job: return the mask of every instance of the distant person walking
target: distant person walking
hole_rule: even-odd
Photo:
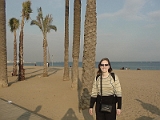
[[[47,67],[49,67],[49,62],[47,62]]]

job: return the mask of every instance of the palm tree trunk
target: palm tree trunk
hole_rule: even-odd
[[[72,78],[71,76],[72,80],[72,88],[77,88],[77,83],[79,75],[78,66],[79,60],[80,44],[80,30],[81,26],[80,28],[81,24],[81,0],[75,0],[74,3],[74,29],[73,42],[73,46],[72,55],[73,61],[72,74]]]
[[[83,63],[82,68],[82,89],[81,93],[82,97],[81,106],[82,109],[89,108],[90,93],[91,93],[93,81],[95,76],[95,65],[96,47],[96,32],[97,26],[96,9],[96,0],[87,0],[86,13],[85,21],[84,40],[83,60],[82,63]]]
[[[19,72],[18,81],[22,81],[25,80],[25,73],[24,75],[25,71],[23,67],[23,35],[24,21],[24,16],[22,16],[21,27],[21,29],[19,39]]]
[[[44,35],[43,44],[43,60],[44,64],[43,71],[43,77],[47,77],[48,76],[47,67],[47,42],[46,35]]]
[[[69,0],[66,0],[65,7],[65,41],[64,45],[65,49],[64,54],[64,70],[63,79],[64,81],[69,80],[69,69],[68,65],[69,59],[69,49],[68,51],[69,45]]]
[[[16,30],[14,30],[14,58],[13,71],[13,76],[16,76],[17,74],[17,45],[16,34]]]
[[[6,42],[6,16],[5,12],[6,14],[5,5],[5,0],[1,0],[0,3],[0,57],[1,55],[0,64],[0,88],[3,87],[7,87],[8,85],[7,70],[7,57]]]

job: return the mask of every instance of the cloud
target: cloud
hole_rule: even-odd
[[[123,8],[118,11],[114,13],[105,13],[98,16],[100,18],[98,19],[111,18],[111,17],[114,18],[119,17],[130,20],[142,20],[144,16],[140,13],[141,8],[142,9],[146,2],[145,0],[125,0],[125,2]]]
[[[148,16],[151,20],[157,20],[155,21],[160,20],[160,10],[156,11],[150,12],[149,11]]]
[[[148,24],[143,27],[147,28],[152,28],[156,27],[156,24]]]

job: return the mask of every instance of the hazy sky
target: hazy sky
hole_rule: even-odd
[[[160,61],[160,53],[159,55],[160,47],[160,0],[97,0],[97,38],[96,57],[96,61],[98,61],[104,57],[108,57],[112,61]],[[31,19],[35,21],[37,14],[37,8],[42,7],[43,15],[52,14],[53,18],[53,22],[52,24],[57,26],[57,32],[52,30],[47,36],[49,47],[50,58],[54,61],[64,61],[64,25],[65,21],[64,17],[65,13],[65,0],[31,0],[32,4],[31,6],[33,11],[31,15]],[[43,61],[43,53],[42,42],[43,38],[42,34],[40,30],[37,26],[30,26],[31,20],[25,23],[24,34],[24,60],[32,62]],[[7,39],[7,54],[8,60],[13,60],[13,33],[10,32],[10,28],[8,26],[8,22],[10,18],[15,17],[21,21],[21,15],[22,3],[26,0],[6,0]],[[72,55],[73,33],[73,8],[74,0],[70,0],[70,6],[69,29],[70,33],[69,48],[69,61],[72,61]],[[86,5],[86,0],[82,0],[82,10],[81,17],[82,15],[81,26],[81,42],[80,57],[80,61],[82,61],[84,37],[84,25]],[[17,43],[19,43],[19,29],[17,32]]]

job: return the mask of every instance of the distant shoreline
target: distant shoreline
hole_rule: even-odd
[[[111,62],[112,68],[115,69],[131,70],[160,70],[160,62]],[[24,66],[43,66],[43,62],[26,62],[25,61]],[[64,67],[64,62],[49,62],[49,66],[60,67]],[[12,66],[14,64],[12,63],[7,63],[8,66]],[[95,68],[99,67],[98,66],[98,62],[95,63]],[[70,62],[69,61],[68,66],[72,66],[72,62]],[[82,62],[79,62],[79,67],[82,67]]]

